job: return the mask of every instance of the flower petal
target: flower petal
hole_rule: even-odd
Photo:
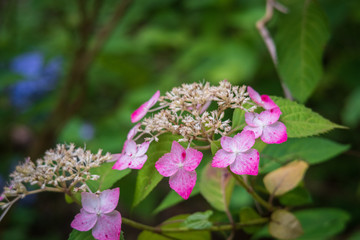
[[[287,141],[287,136],[286,127],[283,123],[278,121],[278,122],[275,123],[271,125],[264,127],[262,137],[261,135],[261,140],[266,143],[271,144],[275,143],[278,144],[282,143],[286,141]]]
[[[137,150],[137,145],[135,141],[131,140],[126,140],[125,144],[124,145],[124,149],[125,153],[127,153],[128,155],[132,154],[130,155],[136,154]]]
[[[245,115],[245,121],[248,125],[252,127],[256,127],[261,126],[262,122],[258,120],[259,115],[258,113],[246,112]]]
[[[173,154],[173,159],[171,160],[177,163],[182,163],[184,160],[186,156],[186,152],[184,147],[181,146],[178,142],[174,141],[173,141],[171,149],[171,153]]]
[[[149,109],[148,108],[148,103],[146,102],[143,104],[131,114],[131,122],[133,123],[137,122],[143,118],[145,116]]]
[[[117,161],[113,166],[112,169],[119,170],[124,170],[124,169],[128,168],[131,163],[132,159],[131,157],[125,154],[121,154],[121,155]]]
[[[120,192],[120,189],[118,188],[114,188],[116,189],[108,189],[101,192],[99,196],[100,200],[100,209],[101,213],[107,213],[111,212],[115,209],[118,204]]]
[[[278,108],[278,107],[274,101],[267,95],[261,95],[262,104],[261,106],[266,110],[270,110],[274,108]]]
[[[173,161],[174,157],[174,155],[171,151],[171,153],[167,153],[162,156],[155,164],[155,167],[161,175],[167,177],[171,176],[177,172],[179,167],[178,167],[177,163]]]
[[[266,110],[260,113],[258,117],[258,121],[260,121],[262,126],[269,125],[270,125],[274,123],[279,120],[279,119],[281,112],[279,108],[273,108],[275,109],[267,110]]]
[[[76,215],[74,219],[71,223],[71,227],[79,231],[87,231],[94,227],[97,221],[97,215],[94,213],[90,213],[86,211],[82,208],[81,210],[80,208],[80,213]]]
[[[124,154],[120,153],[117,153],[119,154],[113,154],[111,155],[111,159],[106,162],[112,162],[120,160],[118,159]]]
[[[240,133],[236,134],[233,139],[236,143],[236,151],[239,152],[244,152],[250,149],[255,143],[255,133],[252,131],[247,131],[245,130]]]
[[[213,159],[212,163],[212,167],[223,168],[227,167],[228,166],[232,163],[233,163],[236,157],[236,154],[231,152],[228,152],[223,149],[221,149],[217,151]]]
[[[156,91],[156,93],[151,97],[149,101],[147,101],[147,108],[149,109],[153,106],[155,105],[158,100],[160,96],[160,91],[158,91],[160,90]]]
[[[83,209],[90,213],[97,213],[100,208],[100,200],[98,196],[96,194],[87,192],[82,192],[81,195],[81,200]]]
[[[105,214],[100,215],[97,222],[92,231],[92,234],[95,239],[102,240],[118,240],[120,239],[121,229],[121,224],[122,222],[121,215],[118,211],[114,210],[113,212]]]
[[[242,153],[238,153],[236,158],[235,160],[230,166],[231,171],[239,175],[247,174],[248,175],[257,175],[258,173],[259,159],[259,154],[257,150],[255,149],[250,149],[249,151]]]
[[[143,142],[143,143],[139,145],[137,149],[136,156],[138,156],[139,157],[144,155],[147,151],[149,147],[150,142]]]
[[[133,139],[133,138],[136,134],[137,133],[139,128],[141,125],[141,123],[139,123],[135,125],[129,132],[127,136],[127,140]]]
[[[196,183],[197,175],[195,171],[190,171],[192,172],[187,171],[184,169],[179,169],[175,174],[170,177],[169,182],[171,188],[177,192],[180,196],[186,200],[190,195],[192,191],[192,190]]]
[[[184,162],[184,169],[187,171],[191,171],[195,170],[200,163],[202,159],[203,155],[200,151],[197,150],[192,148],[188,148],[187,150],[186,148],[186,156]]]
[[[143,155],[139,157],[134,157],[131,162],[129,166],[129,168],[134,169],[141,169],[145,163],[148,157],[147,155]]]
[[[263,131],[263,127],[259,126],[261,127],[257,127],[245,126],[243,130],[244,131],[252,131],[254,133],[255,137],[255,139],[260,137],[261,136]]]
[[[250,98],[257,104],[261,106],[262,106],[262,101],[261,97],[259,93],[249,86],[247,87],[247,91],[248,93]]]
[[[236,146],[236,142],[233,138],[225,136],[223,136],[222,138],[221,136],[220,142],[223,149],[228,152],[235,152],[237,148]]]

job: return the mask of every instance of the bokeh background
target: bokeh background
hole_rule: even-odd
[[[74,143],[94,151],[100,148],[113,153],[120,152],[127,133],[131,127],[130,114],[158,89],[163,93],[183,83],[206,81],[216,84],[225,78],[233,84],[251,85],[261,93],[283,96],[278,76],[263,41],[255,27],[255,22],[263,16],[265,9],[265,0],[151,0],[120,1],[112,0],[42,1],[28,0],[0,0],[0,188],[6,183],[8,175],[21,160],[30,155],[34,160],[57,143]],[[332,121],[350,127],[346,130],[336,130],[324,136],[341,143],[351,145],[350,150],[330,161],[310,168],[306,176],[305,183],[312,193],[313,203],[310,207],[338,207],[351,213],[351,219],[345,230],[337,239],[345,239],[360,231],[360,130],[360,10],[360,2],[356,0],[340,1],[329,1],[321,0],[320,3],[327,16],[331,33],[323,58],[324,73],[318,86],[306,105]],[[67,239],[72,218],[78,211],[78,207],[66,204],[62,195],[43,194],[23,200],[12,209],[0,225],[0,239],[16,240],[29,239]],[[203,210],[208,207],[200,196],[195,197],[191,203],[186,202],[156,215],[151,214],[168,190],[165,182],[136,209],[130,209],[136,175],[134,171],[124,179],[121,186],[120,210],[124,216],[130,216],[144,223],[155,224],[173,215]],[[137,230],[125,227],[126,239],[135,239]],[[276,28],[276,14],[268,26]]]

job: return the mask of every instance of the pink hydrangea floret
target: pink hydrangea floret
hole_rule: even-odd
[[[260,95],[259,93],[249,86],[247,88],[247,92],[249,93],[249,97],[258,105],[262,107],[266,110],[270,110],[278,107],[274,101],[267,95]]]
[[[183,199],[188,199],[196,183],[197,175],[195,170],[201,161],[203,154],[196,149],[190,148],[184,149],[177,141],[173,141],[172,145],[171,152],[163,155],[155,164],[156,168],[160,174],[166,177],[170,177],[169,181],[170,187],[178,193]]]
[[[113,166],[112,169],[121,170],[128,168],[135,169],[141,169],[148,157],[147,157],[146,153],[149,147],[150,142],[144,142],[141,144],[137,145],[135,141],[130,139],[125,142],[124,147],[122,153],[118,154],[114,154],[112,155],[116,162]]]
[[[148,101],[143,104],[131,114],[131,120],[133,123],[137,122],[143,118],[150,109],[151,107],[155,105],[158,100],[160,96],[160,91],[156,91],[156,92]]]
[[[260,137],[263,142],[270,144],[274,143],[279,144],[287,141],[287,137],[286,126],[282,122],[278,121],[281,113],[279,108],[275,108],[273,109],[264,111],[259,114],[257,113],[251,113],[249,112],[245,113],[245,120],[248,125],[243,128],[246,130],[254,132],[256,138]]]
[[[250,175],[258,175],[259,158],[259,154],[257,150],[251,148],[255,143],[255,136],[253,132],[249,131],[243,131],[237,134],[233,138],[231,137],[223,136],[221,139],[221,145],[222,149],[218,150],[215,155],[212,162],[212,167],[223,168],[230,166],[231,171],[239,175],[245,174]]]
[[[141,123],[139,123],[135,125],[129,132],[127,136],[127,140],[129,140],[133,139],[136,134],[137,134],[138,130],[141,125]]]
[[[102,192],[98,195],[94,193],[83,192],[81,195],[82,207],[79,214],[77,214],[71,224],[71,227],[79,231],[88,231],[92,228],[92,234],[95,239],[102,240],[118,240],[120,237],[121,229],[121,225],[122,221],[120,212],[115,209],[118,203],[120,192],[119,187],[114,189],[109,189]]]

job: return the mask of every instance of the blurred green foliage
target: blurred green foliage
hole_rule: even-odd
[[[183,83],[206,80],[214,84],[226,78],[233,84],[249,84],[262,93],[283,96],[280,81],[263,41],[255,27],[255,22],[264,15],[266,1],[225,0],[152,0],[137,0],[132,3],[86,71],[83,88],[85,93],[79,108],[62,122],[48,141],[53,147],[56,142],[73,142],[94,151],[100,148],[113,153],[121,152],[126,135],[131,126],[129,115],[158,89],[163,93]],[[29,155],[32,149],[33,143],[44,130],[65,89],[72,68],[80,68],[76,55],[83,45],[80,25],[83,20],[81,5],[90,13],[97,0],[81,1],[44,1],[0,0],[0,145],[1,153],[0,172],[3,183],[18,161]],[[318,80],[320,84],[309,87],[313,93],[305,104],[331,121],[351,128],[347,130],[335,130],[325,136],[344,144],[351,144],[351,150],[333,160],[309,169],[305,181],[313,197],[312,205],[316,207],[326,206],[346,209],[351,215],[351,220],[341,238],[355,234],[360,228],[359,190],[360,182],[358,175],[360,152],[359,82],[360,46],[359,42],[360,2],[355,0],[343,2],[320,0],[319,4],[328,19],[330,34],[323,59],[323,76]],[[54,196],[39,196],[39,200],[32,204],[32,212],[22,207],[14,208],[0,225],[0,239],[65,239],[70,232],[70,221],[78,210],[76,206],[65,212],[54,210],[69,207],[57,201],[51,201]],[[17,56],[33,51],[41,52],[47,61],[57,56],[63,57],[63,69],[55,89],[35,100],[24,111],[14,107],[10,99],[10,88],[22,79],[10,70],[11,61]],[[130,215],[149,223],[160,222],[170,217],[167,213],[151,215],[164,197],[164,193],[154,192],[135,209],[130,210],[133,201],[136,173],[125,176],[121,183],[120,209],[123,215]],[[112,15],[119,1],[107,0],[101,2],[98,16],[86,44],[92,47],[101,29]],[[208,206],[203,204],[204,199],[195,196],[192,203],[184,202],[172,208],[173,213],[180,213],[206,210]],[[269,24],[272,31],[276,33],[279,22],[283,21],[280,12]],[[248,196],[236,186],[233,194],[243,195],[243,202],[249,202]],[[50,214],[54,216],[36,227],[38,221]],[[127,239],[135,239],[133,231],[124,234]],[[159,185],[162,192],[169,191],[165,183]],[[72,98],[77,98],[76,91],[70,87]],[[304,102],[309,93],[299,98]],[[219,219],[225,218],[223,214],[216,213]],[[66,107],[59,114],[66,114]],[[231,199],[230,208],[236,203]]]

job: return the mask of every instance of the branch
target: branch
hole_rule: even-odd
[[[284,13],[287,13],[287,9],[275,0],[267,0],[266,5],[266,10],[265,14],[261,19],[256,22],[256,26],[269,52],[275,68],[278,68],[278,61],[275,43],[274,42],[272,38],[270,33],[266,27],[266,24],[272,19],[274,11],[274,8]],[[283,89],[285,97],[291,100],[293,100],[293,98],[290,91],[284,82],[280,79],[281,85]]]
[[[245,222],[237,223],[234,224],[234,226],[231,224],[213,226],[209,228],[205,229],[193,229],[185,227],[171,228],[167,228],[153,227],[148,225],[142,224],[124,217],[122,217],[122,222],[125,224],[140,230],[145,230],[158,233],[165,233],[184,232],[205,231],[225,231],[232,230],[235,225],[235,230],[236,229],[240,229],[244,227],[256,225],[260,225],[268,222],[270,220],[267,218],[261,218]]]
[[[273,207],[266,201],[262,198],[249,186],[248,186],[242,178],[242,177],[232,172],[228,166],[228,170],[240,185],[245,188],[248,193],[254,198],[254,200],[261,204],[261,205],[270,211],[274,210],[273,209]]]

